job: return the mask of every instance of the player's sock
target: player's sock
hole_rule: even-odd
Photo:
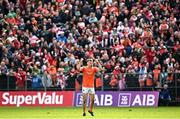
[[[83,116],[86,116],[86,113],[83,113]]]
[[[90,116],[94,116],[93,112],[89,110],[87,111],[92,115]]]

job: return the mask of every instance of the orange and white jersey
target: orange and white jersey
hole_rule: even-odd
[[[133,43],[132,47],[135,48],[141,48],[142,47],[140,43],[136,42],[134,43]]]
[[[169,29],[169,28],[168,24],[164,23],[162,24],[160,24],[159,29],[159,30],[163,31]]]
[[[170,22],[174,23],[178,20],[174,17],[172,16],[169,18]]]
[[[117,16],[119,15],[119,11],[118,8],[114,6],[110,6],[108,9],[109,12],[111,13],[111,12],[115,14]]]
[[[90,67],[92,68],[87,67],[83,67],[83,71],[82,69],[83,75],[83,84],[82,82],[83,87],[93,88],[94,86],[94,78],[95,74],[98,70],[98,68],[96,67]]]
[[[77,24],[79,28],[83,29],[85,27],[85,23],[84,22],[80,22]]]
[[[143,38],[152,38],[152,32],[150,31],[143,31],[142,35],[140,36]]]

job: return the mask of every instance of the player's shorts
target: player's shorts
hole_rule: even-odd
[[[87,94],[95,94],[95,89],[93,88],[82,87],[82,93]]]

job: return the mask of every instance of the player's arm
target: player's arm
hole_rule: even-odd
[[[104,67],[103,69],[102,65],[98,59],[95,59],[96,64],[97,62],[98,67],[97,68],[97,72],[100,71],[104,70]]]
[[[82,71],[83,70],[83,66],[82,65],[83,59],[81,59],[77,64],[76,66],[77,70]]]

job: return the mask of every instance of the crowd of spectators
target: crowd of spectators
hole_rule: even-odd
[[[179,9],[180,7],[179,0],[63,0],[0,0],[0,72],[1,76],[0,81],[9,79],[10,87],[14,87],[18,90],[23,90],[26,86],[30,88],[51,87],[58,87],[62,90],[71,89],[79,90],[81,85],[82,77],[76,69],[76,64],[81,58],[86,59],[92,57],[100,60],[105,70],[97,74],[96,81],[96,89],[104,88],[104,90],[124,90],[129,87],[161,87],[165,84],[171,85],[175,80],[180,81],[180,52]],[[0,87],[4,87],[1,82]]]

